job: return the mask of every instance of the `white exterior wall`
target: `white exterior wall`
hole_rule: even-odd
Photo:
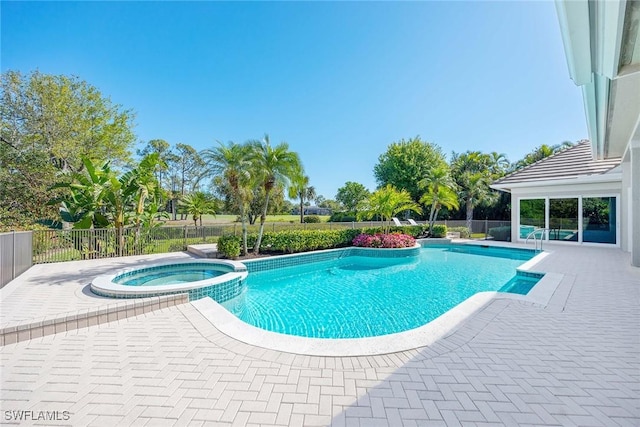
[[[536,198],[540,199],[555,198],[569,198],[581,196],[606,197],[617,197],[618,202],[617,211],[617,220],[616,224],[618,237],[617,239],[618,245],[625,239],[620,231],[629,229],[623,222],[624,215],[620,214],[624,207],[621,201],[624,197],[622,195],[622,180],[611,182],[572,184],[554,185],[540,185],[536,187],[520,188],[511,188],[512,197],[511,224],[511,242],[522,241],[519,235],[520,199],[527,199]],[[570,244],[577,244],[573,242]]]
[[[628,165],[630,170],[626,173],[629,175],[629,187],[627,188],[628,208],[626,211],[628,225],[626,229],[626,233],[628,237],[627,250],[631,252],[631,262],[633,266],[640,267],[640,129],[636,133],[636,138],[631,143],[629,149],[630,158]]]

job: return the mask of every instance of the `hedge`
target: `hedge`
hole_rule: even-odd
[[[353,239],[360,234],[376,235],[382,232],[381,226],[372,228],[329,230],[290,230],[271,232],[264,232],[260,250],[261,253],[293,253],[352,246]],[[241,241],[241,236],[226,235],[220,237],[218,241],[218,252],[226,258],[234,258],[240,255]],[[425,236],[428,230],[428,226],[418,225],[420,226],[411,226],[391,227],[391,232],[406,234],[415,238],[419,238]],[[445,237],[447,230],[445,225],[434,225],[433,232],[433,237]],[[250,233],[247,237],[248,248],[252,248],[257,238],[256,233]]]
[[[497,241],[511,241],[511,226],[503,226],[499,227],[491,228],[488,230],[488,234],[493,237]]]

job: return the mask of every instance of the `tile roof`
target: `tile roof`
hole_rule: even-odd
[[[584,140],[574,146],[547,157],[522,169],[518,170],[494,182],[492,186],[507,188],[512,184],[527,182],[575,178],[592,175],[600,175],[606,173],[620,164],[621,158],[612,158],[604,160],[594,160],[592,156],[591,145],[590,141]]]

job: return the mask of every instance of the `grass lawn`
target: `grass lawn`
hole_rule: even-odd
[[[226,224],[233,223],[237,220],[237,215],[219,215],[203,215],[203,225],[208,224],[208,225],[217,224]],[[268,215],[265,222],[299,223],[300,219],[299,215]],[[193,225],[193,221],[190,216],[187,220],[169,221],[168,220],[167,225]],[[327,222],[330,216],[320,216],[321,222]],[[259,224],[259,219],[255,222]]]

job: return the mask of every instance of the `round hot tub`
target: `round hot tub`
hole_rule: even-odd
[[[188,293],[191,301],[208,295],[218,302],[223,302],[236,296],[240,293],[243,280],[247,277],[247,270],[244,264],[235,261],[221,260],[195,260],[151,265],[141,268],[129,269],[120,271],[115,274],[99,276],[94,279],[91,284],[91,291],[99,295],[117,298],[135,298],[182,293]]]

